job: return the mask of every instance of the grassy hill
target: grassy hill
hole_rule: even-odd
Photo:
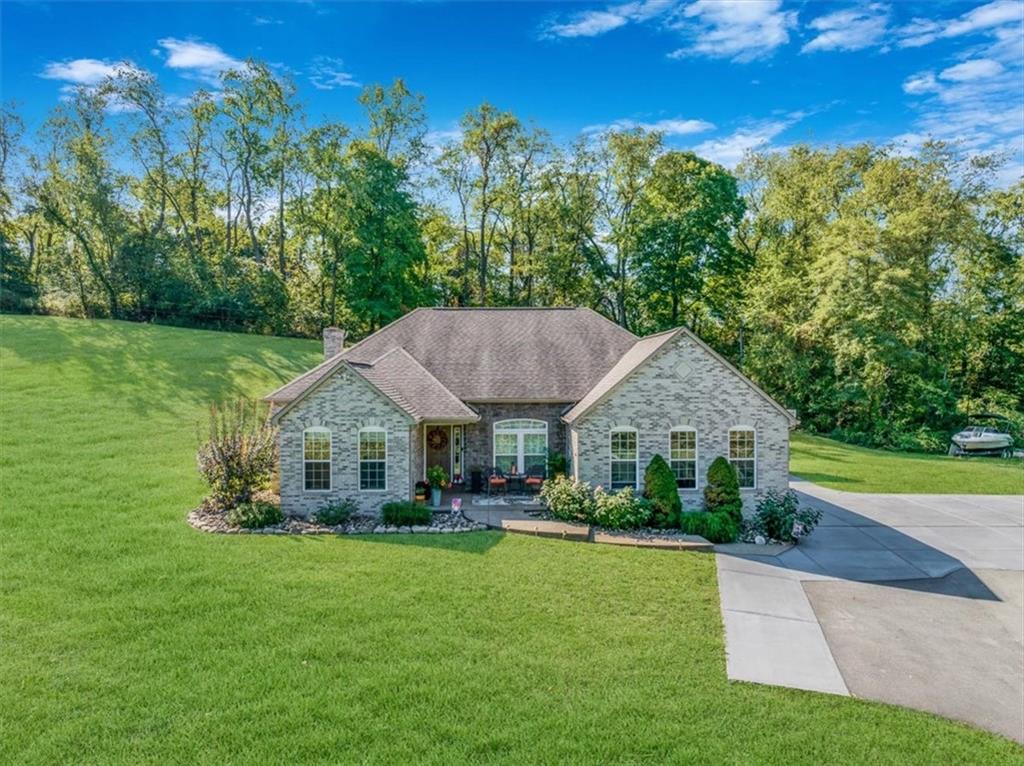
[[[727,682],[713,557],[582,545],[488,533],[368,539],[216,536],[193,531],[183,519],[203,494],[194,466],[196,430],[209,400],[262,393],[318,359],[318,343],[116,323],[0,316],[0,763],[29,763],[498,762],[1019,763],[1022,749],[1006,740],[922,713],[850,699]]]

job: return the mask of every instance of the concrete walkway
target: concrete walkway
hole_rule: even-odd
[[[729,678],[841,694],[852,694],[920,708],[968,721],[1024,741],[1024,552],[1024,496],[869,495],[837,492],[794,480],[802,502],[823,509],[820,528],[798,546],[777,556],[716,554],[727,646],[727,669]]]

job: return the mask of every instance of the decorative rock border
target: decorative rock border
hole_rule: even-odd
[[[261,528],[251,529],[232,526],[227,521],[225,511],[216,511],[202,507],[192,510],[187,517],[188,523],[195,528],[205,532],[220,534],[316,535],[415,534],[451,534],[487,530],[487,526],[466,519],[461,513],[445,512],[433,513],[431,526],[386,526],[374,517],[357,516],[340,525],[332,526],[323,525],[298,517],[286,517],[282,523]]]
[[[563,522],[544,519],[521,520],[517,519],[506,519],[501,522],[501,529],[506,532],[590,543],[668,550],[710,551],[714,548],[711,543],[702,537],[669,530],[657,530],[649,529],[630,531],[612,531],[584,524]]]

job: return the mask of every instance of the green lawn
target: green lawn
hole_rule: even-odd
[[[943,494],[1024,494],[1024,460],[979,457],[957,458],[940,455],[907,454],[857,447],[821,437],[795,432],[791,441],[790,465],[792,473],[815,483],[834,489],[857,492]]]
[[[1020,763],[1024,750],[1009,741],[930,715],[851,699],[727,682],[712,556],[582,545],[489,533],[354,539],[207,535],[187,527],[183,516],[203,494],[193,466],[196,429],[209,399],[260,394],[317,359],[318,343],[102,322],[2,316],[0,323],[0,763],[289,763],[293,762],[560,763]]]

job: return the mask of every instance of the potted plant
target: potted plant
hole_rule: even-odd
[[[448,484],[449,477],[443,466],[435,465],[427,469],[426,477],[431,489],[431,503],[432,507],[439,508],[441,504],[441,492]]]
[[[415,492],[414,496],[417,503],[426,503],[427,495],[430,486],[428,482],[422,481],[417,481],[415,487]]]

